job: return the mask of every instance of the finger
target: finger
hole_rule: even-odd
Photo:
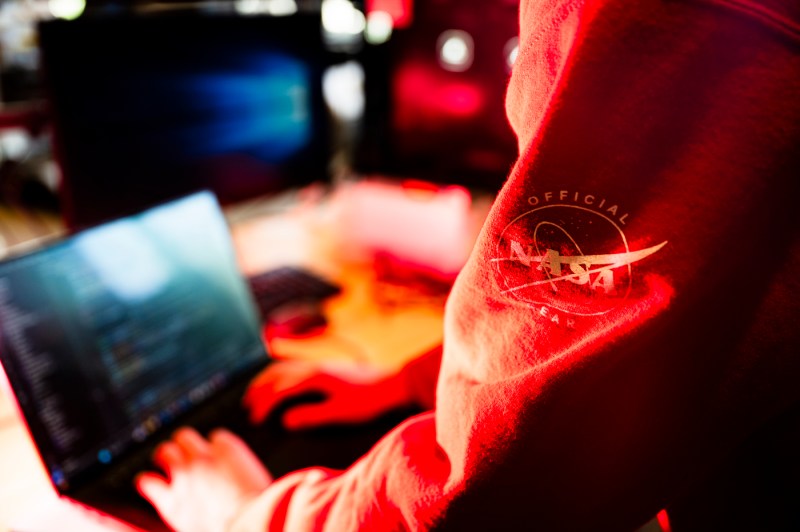
[[[293,393],[293,389],[288,389],[280,392],[271,392],[264,390],[257,396],[252,397],[245,406],[249,411],[248,417],[251,423],[255,424],[263,422],[270,413],[283,401]]]
[[[224,429],[216,429],[210,435],[210,443],[216,456],[226,464],[239,482],[248,489],[254,491],[262,491],[272,482],[272,478],[268,471],[246,443],[234,434]]]
[[[286,428],[292,430],[297,430],[315,427],[328,424],[343,422],[351,422],[344,413],[333,407],[331,401],[324,401],[319,403],[301,405],[291,408],[283,417],[283,423]]]
[[[190,460],[201,458],[208,458],[211,454],[211,448],[209,442],[195,430],[190,427],[182,427],[173,434],[173,440],[181,449],[184,453],[187,459]]]
[[[167,441],[157,446],[153,454],[153,460],[156,465],[165,472],[168,477],[172,476],[177,468],[182,466],[187,460],[185,453],[179,445],[171,441]]]
[[[172,495],[169,483],[160,476],[153,473],[143,473],[136,476],[134,481],[135,487],[140,495],[157,508],[169,506]]]
[[[320,391],[325,392],[324,380],[323,376],[316,375],[307,379],[284,388],[276,388],[270,393],[261,392],[258,396],[251,399],[249,407],[250,408],[249,417],[252,423],[258,423],[262,421],[285,400],[291,397],[313,391]]]
[[[281,376],[280,363],[276,363],[269,366],[255,377],[250,383],[245,391],[242,400],[243,405],[248,405],[262,393],[268,392],[274,388],[276,382]]]
[[[251,381],[250,388],[267,386],[271,388],[280,386],[283,381],[285,386],[286,381],[291,384],[304,380],[309,376],[317,372],[316,366],[302,360],[283,360],[278,362],[274,362],[268,366]]]
[[[243,398],[243,402],[246,406],[261,396],[272,394],[284,389],[287,389],[311,377],[315,372],[312,366],[304,362],[298,361],[283,361],[272,364],[255,377],[246,391]]]

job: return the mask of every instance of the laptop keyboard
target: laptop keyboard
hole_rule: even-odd
[[[240,403],[249,380],[244,380],[219,393],[214,398],[180,419],[174,428],[187,425],[194,427],[203,434],[219,426],[224,426],[237,433],[246,423],[246,413]],[[129,489],[133,484],[133,480],[138,473],[147,470],[153,471],[157,469],[153,462],[152,457],[158,442],[156,441],[135,452],[127,457],[109,471],[106,480],[109,486],[115,489]],[[169,433],[163,436],[168,437]]]
[[[135,477],[138,473],[156,470],[152,458],[152,454],[155,449],[156,445],[154,444],[144,449],[138,451],[134,454],[127,457],[124,462],[116,466],[108,473],[107,480],[107,485],[111,488],[117,490],[125,490],[130,489],[133,485]]]
[[[249,282],[259,308],[262,318],[266,319],[278,308],[288,303],[303,302],[320,302],[341,292],[340,286],[303,268],[291,266],[285,266],[250,277]]]

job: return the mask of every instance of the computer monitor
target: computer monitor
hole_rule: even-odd
[[[326,61],[318,14],[283,17],[190,14],[150,16],[86,17],[71,21],[49,21],[40,25],[40,42],[45,80],[53,112],[56,154],[64,176],[60,192],[65,220],[70,227],[87,226],[201,189],[212,189],[223,205],[328,179],[330,141],[328,119],[322,96],[321,79]]]
[[[365,72],[365,102],[364,125],[355,158],[355,166],[359,173],[421,178],[440,183],[459,184],[495,191],[502,185],[517,155],[517,143],[505,114],[504,97],[516,51],[518,28],[518,1],[429,0],[414,3],[413,18],[408,27],[395,30],[388,42],[378,45],[366,44],[362,54]]]

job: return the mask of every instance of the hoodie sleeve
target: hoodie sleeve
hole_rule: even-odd
[[[402,369],[398,376],[402,381],[408,397],[412,399],[413,403],[424,410],[433,410],[435,406],[435,393],[441,360],[443,347],[440,345],[433,348],[407,363]]]
[[[800,403],[798,335],[800,251],[797,228],[800,122],[800,26],[781,2],[705,2],[522,0],[520,50],[507,94],[506,110],[519,139],[520,155],[447,302],[443,355],[436,394],[436,411],[410,419],[394,430],[348,471],[306,470],[282,477],[245,510],[234,529],[303,530],[390,530],[438,528],[452,530],[626,530],[644,523],[744,440]]]

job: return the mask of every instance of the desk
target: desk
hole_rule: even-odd
[[[269,349],[277,356],[293,356],[312,360],[339,358],[397,367],[441,342],[444,295],[397,298],[386,293],[394,288],[381,280],[369,258],[348,248],[336,234],[337,204],[321,200],[313,197],[295,197],[277,209],[257,203],[238,206],[227,211],[242,272],[249,275],[283,264],[301,265],[330,278],[344,287],[342,294],[324,304],[330,325],[321,335],[306,339],[275,339]],[[44,512],[61,512],[57,499],[6,390],[0,397],[0,531],[23,523],[25,530],[37,530],[36,516]]]
[[[326,302],[323,308],[330,324],[322,334],[301,340],[277,338],[269,343],[275,356],[291,356],[314,360],[335,358],[352,360],[393,367],[400,366],[416,354],[423,352],[441,342],[444,296],[424,297],[417,294],[396,305],[386,304],[387,292],[393,289],[390,285],[381,281],[372,261],[353,254],[336,234],[333,212],[301,209],[277,216],[262,216],[233,224],[232,232],[241,268],[245,274],[250,275],[284,264],[300,265],[336,282],[343,287],[342,294]]]

